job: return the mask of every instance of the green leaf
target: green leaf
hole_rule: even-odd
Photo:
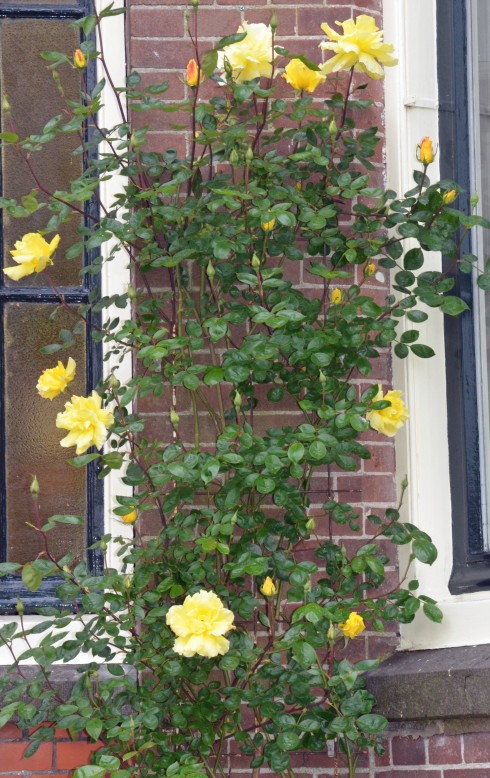
[[[0,577],[17,572],[20,569],[21,565],[17,563],[9,562],[0,563]]]
[[[442,312],[451,316],[456,316],[460,315],[464,311],[469,310],[468,306],[463,300],[458,297],[454,296],[445,296],[441,305]]]
[[[97,741],[103,727],[103,723],[100,719],[94,718],[95,719],[90,719],[87,723],[85,728],[89,736],[95,741]]]
[[[76,769],[73,774],[73,778],[104,778],[107,768],[93,765],[86,765]]]
[[[310,644],[302,640],[293,643],[292,650],[293,656],[297,663],[304,669],[311,667],[316,662],[317,656],[315,649]]]
[[[424,262],[424,256],[422,250],[419,248],[415,248],[408,251],[405,256],[403,261],[403,265],[405,270],[411,271],[419,269],[423,266]]]
[[[289,731],[280,733],[276,740],[277,744],[281,750],[286,751],[292,751],[296,750],[299,746],[300,742],[299,736],[295,732]]]
[[[89,463],[99,458],[101,456],[95,452],[90,454],[84,454],[68,460],[69,464],[75,467],[84,467]]]
[[[423,603],[423,611],[426,616],[432,621],[440,624],[443,618],[443,614],[440,608],[436,604],[432,603]]]
[[[437,549],[431,541],[424,538],[418,538],[412,542],[412,550],[416,558],[423,563],[426,564],[432,565],[437,558]]]
[[[356,721],[358,728],[365,733],[372,734],[379,733],[386,729],[388,725],[388,722],[386,718],[380,715],[374,714],[366,714],[359,717]]]
[[[22,582],[29,590],[34,592],[38,590],[42,582],[43,578],[42,574],[30,563],[26,563],[22,569]]]
[[[222,382],[224,378],[224,370],[218,367],[214,367],[209,370],[205,374],[203,379],[205,384],[209,386],[213,386]]]
[[[322,441],[317,440],[312,442],[309,447],[308,452],[309,457],[316,460],[321,460],[325,457],[327,453],[327,449],[325,445]]]
[[[427,345],[419,344],[415,344],[410,346],[410,350],[417,356],[421,358],[428,358],[433,357],[435,353],[433,349]]]
[[[485,291],[490,291],[490,273],[484,273],[480,275],[479,275],[477,279],[477,284],[479,288]]]
[[[0,140],[4,141],[8,143],[14,143],[19,139],[17,134],[10,132],[1,132],[0,135]]]
[[[305,448],[301,442],[297,441],[290,446],[287,452],[287,455],[290,461],[297,464],[304,458],[305,452]]]

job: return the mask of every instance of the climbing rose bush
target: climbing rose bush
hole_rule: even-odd
[[[85,561],[71,552],[56,556],[51,538],[59,526],[83,524],[86,516],[42,515],[44,483],[32,478],[33,529],[41,541],[39,557],[27,563],[1,562],[0,575],[19,576],[18,619],[0,627],[0,638],[17,659],[38,665],[38,676],[1,675],[0,727],[14,717],[29,734],[28,756],[63,727],[75,739],[83,735],[99,746],[73,778],[232,776],[227,754],[239,752],[253,774],[295,775],[290,754],[303,750],[323,753],[333,745],[335,765],[354,776],[359,753],[369,748],[382,752],[380,737],[387,724],[365,687],[364,676],[380,657],[359,658],[366,636],[384,632],[387,623],[412,621],[418,612],[437,623],[443,614],[407,571],[399,586],[386,583],[394,545],[409,546],[408,559],[431,564],[438,554],[427,533],[399,516],[407,480],[402,481],[399,505],[369,514],[338,489],[337,477],[354,472],[361,480],[374,435],[393,437],[409,417],[400,390],[372,380],[373,365],[392,347],[398,358],[430,358],[432,347],[420,342],[419,328],[431,307],[451,316],[464,313],[467,304],[454,294],[454,272],[474,272],[479,285],[489,288],[489,275],[477,269],[474,255],[459,255],[462,238],[474,226],[489,227],[485,220],[452,207],[461,190],[456,182],[429,180],[435,149],[428,137],[414,151],[414,186],[404,194],[382,189],[373,160],[379,140],[376,127],[366,129],[370,82],[397,62],[371,16],[363,15],[337,23],[342,33],[322,24],[325,63],[275,45],[276,18],[269,25],[245,23],[207,52],[200,45],[198,2],[193,0],[188,19],[193,57],[181,65],[188,98],[179,109],[189,112],[188,154],[149,151],[146,130],[132,125],[134,113],[175,110],[164,98],[168,83],[143,87],[138,73],[131,72],[115,97],[122,114],[118,125],[101,129],[96,114],[113,82],[108,76],[89,88],[88,68],[97,60],[101,73],[108,66],[91,39],[117,11],[111,7],[73,23],[84,32],[80,50],[43,53],[60,85],[67,68],[80,72],[80,94],[37,135],[22,139],[10,125],[0,137],[16,151],[21,165],[70,132],[78,138],[87,167],[81,176],[40,203],[37,190],[27,194],[30,213],[44,208],[45,229],[20,237],[11,253],[16,264],[4,271],[22,287],[22,276],[42,272],[49,287],[49,267],[89,252],[85,273],[96,275],[117,256],[126,257],[132,280],[124,295],[93,294],[46,352],[67,351],[95,320],[91,335],[104,346],[106,373],[100,383],[69,399],[57,415],[46,406],[72,467],[88,467],[88,479],[119,476],[124,485],[109,506],[116,531],[94,538]],[[47,400],[69,390],[77,366],[70,354],[41,374],[36,390]],[[42,610],[43,622],[26,622],[23,592],[38,589],[45,578],[56,589],[57,603]],[[50,679],[59,662],[76,662],[79,675],[71,690],[60,692]],[[93,210],[99,181],[117,175],[122,184],[114,202]],[[445,251],[451,272],[423,268],[428,251]],[[71,217],[79,227],[79,242],[62,246],[58,230]],[[10,217],[26,216],[26,206],[3,196],[0,203]],[[136,366],[129,381],[117,367],[125,358]],[[90,201],[90,227],[79,221]],[[148,520],[159,522],[159,532],[149,537]],[[306,286],[295,283],[300,267]],[[58,483],[60,506],[65,484]],[[206,79],[206,100],[199,92]]]

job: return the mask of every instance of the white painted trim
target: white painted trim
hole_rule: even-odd
[[[397,439],[397,464],[398,482],[407,472],[409,480],[408,498],[404,507],[404,517],[431,535],[439,551],[438,560],[430,567],[416,562],[414,573],[420,584],[420,592],[436,599],[444,614],[443,624],[437,626],[418,613],[412,624],[401,626],[401,649],[418,649],[490,643],[490,592],[485,592],[452,596],[447,588],[452,564],[451,511],[447,430],[446,377],[445,368],[443,319],[438,311],[432,311],[427,322],[421,326],[420,342],[431,344],[437,355],[428,361],[410,357],[405,360],[394,359],[394,384],[405,392],[410,413],[406,434]],[[400,61],[398,67],[386,69],[386,128],[388,185],[400,193],[414,186],[411,171],[417,166],[415,150],[422,137],[429,136],[438,144],[436,33],[436,0],[384,0],[385,41],[393,43]],[[436,181],[439,173],[437,157],[429,169],[430,178]],[[440,268],[440,255],[429,256],[430,267]],[[401,570],[407,552],[402,549]]]
[[[115,85],[124,85],[126,76],[125,27],[125,14],[116,16],[107,18],[102,21],[102,31],[105,43],[104,49],[108,68]],[[113,471],[104,480],[105,530],[115,536],[122,536],[129,539],[132,535],[132,527],[124,524],[113,514],[113,508],[117,505],[115,496],[131,496],[133,490],[122,482],[118,472]],[[125,293],[130,280],[127,255],[120,251],[114,260],[104,265],[101,277],[102,294],[109,295]],[[109,128],[121,120],[119,109],[109,84],[104,91],[104,104],[98,114],[100,126]],[[104,375],[115,372],[122,384],[131,377],[131,355],[128,354],[122,361],[116,363],[110,360],[104,361]],[[101,182],[100,187],[101,200],[106,206],[110,206],[121,187],[122,177],[112,176],[110,180]],[[108,549],[107,560],[110,567],[120,567],[120,562],[116,554],[117,550],[112,543]],[[0,646],[0,665],[10,665],[13,658],[5,646]],[[24,624],[27,629],[42,621],[43,617],[33,615],[24,617]],[[129,317],[130,312],[115,308],[107,310],[106,317],[122,316]],[[14,621],[19,622],[19,618],[12,616],[1,616],[0,625]],[[37,646],[46,633],[30,637],[31,646]],[[21,641],[17,641],[15,647],[20,655],[28,647]],[[107,0],[95,0],[98,13],[107,5]],[[94,657],[79,655],[73,662],[94,661]],[[114,7],[124,7],[124,0],[115,0]],[[104,256],[108,255],[111,247],[107,244],[103,245]],[[104,77],[98,61],[97,79]],[[72,634],[79,630],[78,623],[73,622]],[[27,660],[21,664],[33,664],[32,660]]]

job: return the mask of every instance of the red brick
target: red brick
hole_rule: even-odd
[[[132,37],[151,38],[183,37],[185,33],[185,23],[183,11],[174,12],[163,9],[156,10],[149,8],[131,6],[129,18],[130,33]]]
[[[464,735],[463,739],[464,757],[464,761],[468,763],[480,762],[481,763],[490,762],[490,734],[487,732],[483,732],[479,733],[469,733]]]
[[[425,742],[423,738],[417,737],[405,737],[395,736],[392,740],[392,755],[394,765],[421,765],[425,764]]]
[[[429,763],[434,764],[459,764],[462,760],[461,736],[457,735],[450,736],[446,735],[437,735],[429,739]]]
[[[99,745],[86,742],[69,742],[65,743],[61,742],[56,743],[55,747],[56,751],[56,769],[73,769],[79,766],[89,763],[91,753],[98,749]]]
[[[22,733],[20,729],[15,725],[11,723],[7,723],[0,731],[0,741],[9,740],[18,740],[22,738]]]
[[[379,773],[379,778],[442,778],[442,774],[440,770],[430,769],[424,769],[408,770],[404,767],[402,768],[397,768]]]
[[[24,759],[23,755],[28,745],[26,742],[1,743],[1,764],[8,769],[15,771],[48,770],[52,768],[53,756],[53,746],[49,743],[45,743],[41,744],[37,752],[31,757]]]
[[[464,768],[456,769],[445,769],[443,774],[445,778],[490,778],[490,767],[479,767],[473,768],[465,766]]]

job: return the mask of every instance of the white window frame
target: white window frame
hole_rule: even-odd
[[[401,626],[401,649],[429,649],[490,643],[490,591],[450,595],[448,584],[452,568],[452,536],[447,423],[446,380],[443,318],[439,311],[429,311],[429,319],[420,326],[421,340],[434,348],[436,356],[424,361],[411,356],[404,360],[394,359],[394,385],[405,392],[410,415],[405,432],[397,436],[397,463],[398,483],[407,473],[409,482],[404,509],[404,518],[430,534],[438,549],[438,559],[431,567],[414,562],[414,576],[420,581],[420,592],[436,599],[444,614],[442,625],[434,624],[419,613],[411,624]],[[413,187],[412,171],[417,165],[415,153],[417,145],[424,136],[430,136],[437,148],[438,140],[438,114],[436,0],[384,0],[384,20],[385,40],[394,44],[399,63],[398,67],[386,69],[386,149],[388,185],[399,193]],[[430,178],[436,181],[439,173],[437,155],[429,170]],[[441,269],[441,256],[436,254],[428,257],[431,268]],[[402,547],[400,565],[403,570],[408,551]]]
[[[105,45],[104,50],[106,63],[112,79],[115,85],[126,85],[125,14],[120,15],[104,18],[101,23],[101,30]],[[121,536],[130,539],[133,533],[132,526],[124,524],[112,511],[118,504],[116,496],[132,496],[132,488],[122,482],[120,471],[112,471],[104,480],[104,530],[115,537]],[[101,294],[108,296],[125,293],[130,282],[130,274],[127,254],[123,251],[119,251],[116,257],[103,265],[101,276]],[[103,93],[103,104],[98,114],[99,126],[109,128],[121,121],[119,106],[109,84]],[[104,377],[114,372],[122,384],[132,376],[131,354],[127,354],[122,360],[110,358],[103,363]],[[114,175],[110,179],[100,182],[100,195],[102,203],[110,207],[124,182],[124,178]],[[116,568],[121,567],[115,544],[110,544],[107,551],[107,562],[110,567]],[[107,318],[130,316],[130,307],[123,311],[115,306],[104,313]],[[3,644],[0,648],[0,666],[12,664],[12,655]],[[44,617],[33,615],[26,615],[23,619],[26,629],[42,621]],[[15,621],[19,622],[18,616],[6,615],[0,617],[0,625]],[[72,664],[79,664],[85,661],[94,661],[93,657],[78,655]],[[21,653],[27,649],[24,641],[16,641],[14,649]],[[107,4],[107,0],[95,0],[95,7],[99,13]],[[30,637],[30,646],[35,646],[43,639],[44,635]],[[103,256],[109,256],[111,246],[107,243],[102,246]],[[104,77],[101,65],[97,60],[97,79]],[[124,0],[115,0],[114,8],[124,8]],[[35,664],[30,658],[21,664]],[[78,626],[74,621],[73,632],[77,632]],[[103,143],[100,148],[104,152]]]

